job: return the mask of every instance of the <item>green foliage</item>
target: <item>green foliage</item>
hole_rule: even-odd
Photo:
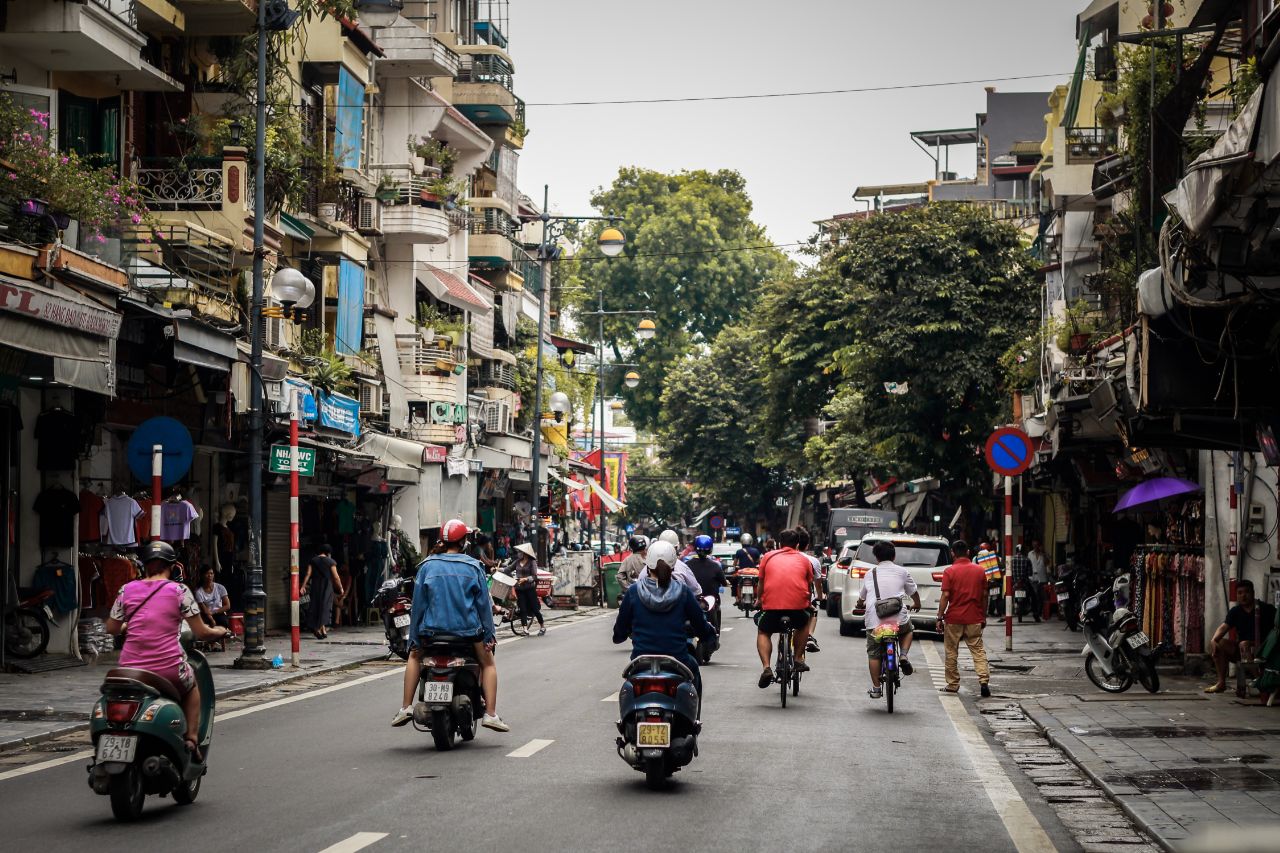
[[[442,176],[447,177],[451,176],[453,167],[456,163],[458,155],[456,150],[443,141],[425,136],[414,135],[409,137],[408,144],[413,153],[424,160],[426,164],[440,169]]]
[[[353,378],[353,372],[346,360],[329,346],[324,331],[319,329],[306,329],[301,334],[299,342],[299,353],[302,357],[305,377],[312,385],[329,393],[340,393],[349,394],[355,391],[356,382]]]
[[[645,453],[630,453],[627,462],[627,507],[618,519],[622,525],[630,523],[647,530],[658,530],[670,527],[683,526],[684,520],[694,514],[694,504],[691,489],[660,460],[649,458]]]
[[[640,429],[653,429],[659,420],[659,393],[670,367],[694,346],[711,342],[722,328],[749,314],[762,284],[789,274],[790,262],[777,249],[741,250],[745,246],[766,246],[770,241],[762,228],[751,220],[752,207],[742,176],[732,170],[665,173],[635,167],[623,168],[611,186],[595,193],[591,203],[605,214],[617,215],[628,240],[623,255],[613,260],[604,259],[594,242],[605,223],[585,230],[579,270],[584,289],[564,293],[566,307],[595,310],[597,293],[603,288],[605,310],[655,309],[658,337],[638,346],[634,336],[636,316],[609,317],[605,323],[605,338],[617,355],[629,351],[643,378],[640,388],[621,390],[629,414]],[[566,282],[558,269],[559,284]]]
[[[670,368],[663,391],[659,435],[669,466],[686,474],[703,488],[712,502],[741,514],[766,514],[772,511],[773,496],[783,487],[784,475],[778,468],[762,465],[755,458],[759,421],[755,406],[757,391],[768,368],[755,331],[742,325],[724,328],[711,346],[688,355]]]
[[[588,417],[596,392],[596,376],[594,372],[575,370],[565,366],[558,360],[544,355],[542,401],[545,412],[551,394],[557,391],[564,392],[570,399],[571,410],[575,418]],[[516,336],[519,348],[515,374],[516,391],[521,401],[521,408],[517,416],[516,427],[521,431],[532,427],[536,380],[536,324],[523,316],[518,319]]]
[[[800,349],[813,369],[833,373],[834,393],[824,412],[834,423],[806,443],[805,455],[825,475],[835,479],[875,472],[903,476],[936,475],[949,484],[957,498],[980,485],[986,475],[977,447],[992,426],[1003,421],[1006,407],[997,360],[1011,347],[1031,334],[1038,323],[1030,262],[1019,231],[964,205],[939,204],[842,224],[842,242],[826,251],[810,276],[826,304],[825,323],[808,322],[806,338],[780,338],[774,349],[774,362],[790,348]],[[884,384],[910,382],[907,395],[889,394]]]
[[[1262,81],[1257,68],[1257,57],[1251,57],[1238,65],[1233,79],[1230,85],[1230,91],[1233,102],[1233,118],[1242,109]]]

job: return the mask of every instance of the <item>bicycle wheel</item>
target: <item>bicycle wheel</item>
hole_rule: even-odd
[[[794,670],[793,652],[791,644],[791,632],[785,632],[780,635],[780,643],[778,655],[778,670],[775,674],[780,686],[781,704],[785,709],[787,702],[788,683]]]
[[[521,609],[518,607],[512,611],[509,623],[513,634],[517,636],[528,636],[528,630],[526,618]]]
[[[801,673],[797,670],[792,677],[792,695],[797,697],[800,691]]]
[[[883,680],[884,691],[887,703],[887,707],[888,713],[892,714],[894,707],[894,698],[895,682],[896,680],[891,674],[890,677]]]

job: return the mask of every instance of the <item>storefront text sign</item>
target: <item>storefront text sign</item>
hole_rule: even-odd
[[[444,463],[448,456],[448,450],[445,446],[430,444],[424,445],[422,462],[427,463]]]
[[[291,378],[286,380],[288,388],[296,391],[301,421],[308,422],[314,422],[318,415],[316,399],[311,385]]]
[[[319,403],[319,426],[328,428],[358,436],[360,432],[359,409],[359,401],[342,395],[332,394],[325,394],[321,391]]]
[[[292,448],[288,445],[272,445],[270,450],[269,469],[272,473],[289,473],[291,469],[291,456]],[[316,452],[314,448],[298,447],[298,473],[302,476],[310,476],[314,474]]]
[[[120,314],[66,299],[41,289],[20,286],[6,281],[0,281],[0,310],[63,327],[107,338],[117,338],[122,320]]]
[[[527,457],[523,457],[512,455],[509,469],[519,471],[532,471],[532,459]]]

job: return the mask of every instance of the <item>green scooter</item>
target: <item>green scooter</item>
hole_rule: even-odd
[[[206,657],[193,647],[189,627],[182,625],[182,643],[201,695],[201,721],[199,733],[201,760],[197,760],[184,743],[186,722],[178,689],[165,678],[144,670],[121,668],[109,670],[101,687],[101,695],[92,712],[90,732],[96,756],[88,768],[88,783],[96,794],[109,795],[114,816],[121,821],[134,821],[141,815],[147,794],[165,796],[171,793],[176,803],[186,806],[195,800],[207,769],[212,737],[215,697],[212,675]]]

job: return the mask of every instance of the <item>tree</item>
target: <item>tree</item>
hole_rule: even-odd
[[[638,363],[643,382],[638,389],[619,389],[638,428],[650,430],[657,426],[659,413],[658,393],[672,364],[694,347],[712,342],[721,329],[749,313],[761,284],[789,273],[790,262],[775,248],[743,249],[770,245],[764,229],[750,219],[752,207],[742,176],[732,170],[666,173],[631,167],[622,169],[612,185],[595,193],[591,203],[606,215],[616,215],[629,240],[622,256],[606,260],[594,244],[603,222],[586,234],[575,272],[584,286],[567,295],[565,302],[577,312],[597,310],[599,292],[603,291],[604,310],[653,309],[659,332],[655,339],[639,345],[633,334],[639,316],[606,317],[604,335],[618,359]]]
[[[834,421],[829,429],[808,441],[805,454],[831,477],[875,471],[903,476],[931,475],[943,478],[957,498],[978,487],[986,475],[979,448],[993,426],[1005,420],[1007,411],[998,364],[1001,354],[1036,329],[1035,290],[1021,233],[1007,224],[994,222],[979,210],[959,204],[940,204],[879,216],[842,225],[841,240],[821,257],[815,276],[820,282],[835,274],[843,284],[834,294],[822,335],[827,350],[812,355],[814,368],[834,373],[837,383],[824,412]],[[817,344],[807,340],[793,342],[804,349]]]
[[[664,388],[659,437],[671,467],[685,473],[701,487],[717,508],[740,515],[766,515],[772,511],[773,499],[784,488],[784,474],[779,468],[762,464],[754,457],[761,425],[754,402],[757,387],[764,381],[765,365],[757,335],[750,327],[732,326],[724,329],[705,353],[688,355],[670,369]]]
[[[669,527],[683,526],[684,520],[692,514],[693,504],[692,492],[680,477],[673,475],[660,460],[650,459],[644,452],[629,454],[627,462],[627,507],[620,517],[621,524],[631,523],[640,528],[653,531]]]

